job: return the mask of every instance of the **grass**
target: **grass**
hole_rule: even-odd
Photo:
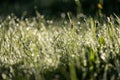
[[[31,18],[21,19],[23,18],[18,18],[15,16],[8,16],[8,17],[4,19],[0,18],[0,73],[0,80],[120,80],[120,20],[119,16],[114,19],[109,18],[109,17],[104,19],[96,20],[92,18],[77,18],[79,19],[73,18],[73,19],[69,17],[70,20],[62,19],[59,21],[49,20],[45,20],[43,16],[39,15],[39,16]]]

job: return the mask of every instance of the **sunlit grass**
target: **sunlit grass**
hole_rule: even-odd
[[[14,16],[8,16],[5,20],[1,19],[0,20],[0,75],[0,79],[3,80],[54,80],[52,79],[61,80],[109,80],[119,80],[120,78],[120,20],[118,17],[112,20],[109,19],[103,20],[104,23],[99,22],[99,19],[96,24],[96,20],[92,18],[71,19],[71,21],[63,19],[63,20],[56,22],[58,21],[50,20],[45,20],[43,16],[40,15],[37,17],[23,19],[18,18]],[[70,23],[72,22],[73,24]]]

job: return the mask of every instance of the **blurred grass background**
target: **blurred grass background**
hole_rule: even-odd
[[[120,14],[120,0],[0,0],[0,15],[5,16],[10,14],[13,13],[18,16],[33,16],[37,13],[35,13],[36,10],[42,14],[51,16],[54,15],[52,16],[57,16],[64,12],[64,13],[69,12],[73,13],[75,15],[79,13],[83,13],[87,15],[96,15],[100,12],[104,14],[109,15],[114,13],[118,15]]]

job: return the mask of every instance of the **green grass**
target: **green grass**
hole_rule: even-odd
[[[38,17],[28,18],[25,19],[25,20],[18,18],[14,16],[8,16],[8,17],[4,19],[0,18],[0,80],[120,80],[120,20],[119,16],[114,19],[102,19],[101,23],[98,19],[97,23],[96,20],[92,18],[83,18],[79,19],[73,18],[68,20],[62,19],[59,21],[45,20],[43,16],[39,15]]]

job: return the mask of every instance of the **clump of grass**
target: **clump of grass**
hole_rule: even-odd
[[[50,20],[45,20],[43,16],[40,15],[37,17],[23,19],[20,19],[14,16],[8,16],[5,20],[1,19],[0,28],[0,54],[1,58],[0,59],[0,79],[3,80],[54,80],[52,79],[60,80],[85,80],[89,79],[94,80],[109,80],[119,80],[120,78],[120,44],[120,22],[118,17],[111,21],[108,17],[108,21],[102,24],[98,21],[97,25],[95,20],[92,18],[84,18],[84,22],[78,19],[71,19],[73,24],[71,29],[71,22],[67,21],[65,22],[69,22],[65,24],[62,20],[56,24],[54,21]]]

